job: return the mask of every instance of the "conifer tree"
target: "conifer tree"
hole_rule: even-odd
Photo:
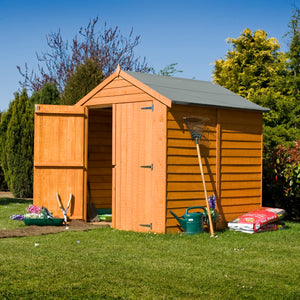
[[[55,84],[48,82],[43,85],[41,89],[36,92],[33,93],[29,100],[32,107],[36,104],[60,104],[60,94]]]
[[[95,87],[102,82],[104,78],[103,74],[98,65],[96,61],[91,59],[87,59],[85,63],[77,66],[75,71],[67,81],[62,99],[62,104],[69,105],[75,104],[77,102]]]
[[[10,105],[9,109],[6,116],[5,125],[3,122],[3,127],[7,126],[5,134],[2,133],[2,138],[6,136],[6,142],[4,148],[4,155],[2,156],[1,162],[7,179],[8,187],[15,197],[32,197],[33,177],[33,122],[33,115],[30,107],[29,100],[26,90],[24,88],[20,96],[17,92],[14,100]],[[6,160],[7,161],[3,161],[3,156]]]

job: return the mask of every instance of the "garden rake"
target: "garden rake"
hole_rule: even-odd
[[[200,151],[199,142],[201,138],[204,126],[204,125],[208,119],[204,118],[196,117],[184,117],[183,120],[185,123],[191,135],[191,138],[196,140],[195,141],[196,145],[199,164],[201,173],[204,191],[206,203],[209,225],[211,236],[214,236],[214,231],[212,221],[208,199],[206,186],[203,169],[201,155]]]
[[[58,193],[56,193],[56,198],[60,208],[61,209],[63,213],[64,221],[64,222],[67,227],[67,212],[70,206],[70,205],[72,198],[72,193],[70,193],[70,197],[66,208],[65,210],[62,205],[61,199]]]

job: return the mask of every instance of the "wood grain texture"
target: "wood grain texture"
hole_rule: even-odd
[[[58,205],[54,194],[59,193],[65,208],[71,192],[73,196],[70,209],[68,212],[68,217],[76,219],[85,219],[85,205],[86,207],[85,190],[86,153],[85,149],[87,129],[86,119],[86,112],[84,108],[77,108],[73,111],[72,107],[51,106],[47,105],[40,105],[39,112],[35,114],[34,181],[34,195],[33,204],[40,206],[45,206],[57,216],[62,217],[62,213]]]
[[[165,232],[165,184],[161,184],[165,181],[165,173],[166,139],[165,135],[166,129],[166,107],[158,102],[154,103],[154,111],[142,108],[151,106],[153,102],[142,102],[138,103],[116,104],[116,111],[115,137],[116,141],[115,156],[116,163],[115,172],[116,190],[115,194],[116,208],[115,224],[116,228],[125,230],[146,231],[151,231],[149,227],[140,226],[140,224],[148,224],[152,223],[152,230],[156,232]],[[141,168],[142,165],[152,165],[154,166],[152,171],[148,168]]]
[[[261,207],[262,157],[262,117],[260,112],[241,111],[226,109],[206,108],[194,106],[174,105],[168,112],[167,175],[167,209],[182,214],[187,207],[201,204],[205,207],[205,199],[196,154],[195,143],[191,138],[182,118],[188,116],[196,116],[208,118],[203,134],[205,139],[200,141],[201,152],[203,157],[204,172],[208,190],[208,195],[216,194],[218,210],[220,212],[223,226],[234,216],[239,212],[246,212],[253,208]],[[175,219],[167,213],[166,222],[166,232],[172,232],[178,230]]]

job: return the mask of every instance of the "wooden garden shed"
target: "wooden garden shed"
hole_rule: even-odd
[[[178,231],[177,222],[170,214],[169,209],[181,216],[187,207],[200,205],[205,206],[205,200],[195,144],[183,121],[183,117],[196,116],[208,118],[200,144],[208,195],[215,194],[222,221],[219,226],[224,226],[238,215],[260,207],[262,203],[262,113],[267,110],[217,85],[210,82],[123,71],[118,67],[114,73],[73,106],[43,105],[35,105],[34,187],[34,205],[45,206],[57,216],[63,217],[55,197],[56,192],[60,194],[64,206],[66,206],[70,193],[74,196],[68,214],[71,219],[87,219],[87,206],[90,201],[98,208],[112,208],[112,227],[123,230],[150,231],[164,233]]]

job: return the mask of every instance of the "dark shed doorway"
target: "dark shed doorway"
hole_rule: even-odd
[[[88,195],[87,203],[94,203],[97,209],[112,209],[112,107],[107,108],[89,109],[88,134]]]

